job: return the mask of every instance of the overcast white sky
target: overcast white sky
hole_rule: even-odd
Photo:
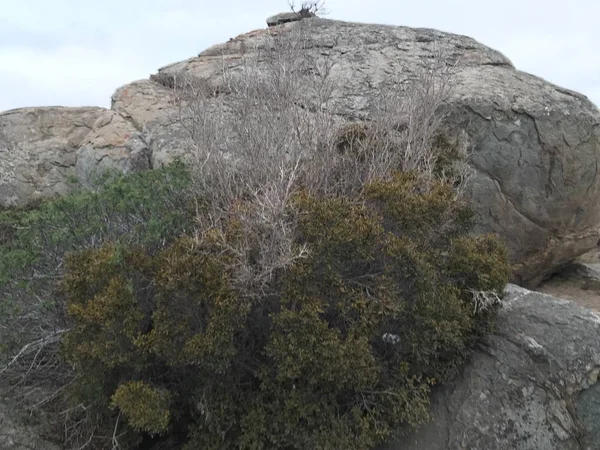
[[[289,9],[285,0],[0,0],[0,111],[19,107],[57,105],[73,106],[92,105],[109,107],[111,95],[117,87],[137,79],[146,78],[161,66],[191,57],[210,46],[251,30],[264,27],[267,16]],[[600,106],[600,0],[504,0],[497,2],[472,0],[327,0],[328,18],[341,20],[434,28],[470,36],[506,55],[518,68],[542,77],[561,86],[582,92]]]

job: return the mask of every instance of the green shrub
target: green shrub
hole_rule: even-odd
[[[111,405],[123,412],[129,423],[136,430],[154,435],[166,432],[170,421],[169,401],[170,402],[168,391],[156,389],[141,381],[131,381],[120,385],[114,394],[111,399]]]
[[[109,243],[117,248],[127,248],[133,245],[143,246],[148,251],[157,251],[182,233],[192,229],[195,205],[189,192],[190,176],[184,164],[176,163],[170,166],[147,172],[128,175],[107,172],[98,182],[95,190],[78,190],[65,197],[41,201],[25,208],[7,209],[0,212],[0,362],[9,361],[28,343],[30,351],[22,353],[9,369],[0,373],[3,388],[10,385],[9,381],[16,381],[21,384],[34,383],[37,389],[40,383],[46,384],[49,392],[70,381],[70,368],[63,366],[56,371],[54,352],[58,339],[67,328],[65,304],[54,293],[63,274],[65,254],[101,247]],[[125,285],[114,279],[110,294],[96,308],[114,309],[115,321],[119,310],[125,307]],[[40,342],[45,347],[36,355]],[[93,273],[92,267],[85,267]],[[36,357],[36,364],[31,364]]]
[[[104,419],[96,425],[111,437],[117,416],[123,415],[119,431],[131,442],[161,441],[161,432],[180,437],[185,449],[368,449],[384,441],[405,424],[416,425],[427,420],[430,386],[450,379],[467,356],[474,339],[491,326],[497,304],[474,308],[474,294],[482,290],[499,296],[510,274],[505,249],[492,237],[469,237],[470,211],[444,183],[423,180],[415,174],[397,173],[391,180],[372,182],[358,198],[315,197],[298,191],[289,207],[298,218],[294,245],[308,247],[310,255],[275,273],[261,297],[234,290],[233,240],[241,238],[234,213],[222,227],[194,237],[182,237],[156,252],[140,245],[109,245],[68,255],[61,291],[67,308],[70,331],[63,341],[62,355],[80,373],[72,389],[73,401],[88,404]]]

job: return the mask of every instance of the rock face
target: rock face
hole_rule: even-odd
[[[471,154],[470,163],[476,171],[468,192],[478,218],[477,231],[497,233],[503,237],[516,264],[514,282],[526,286],[532,286],[579,255],[595,247],[600,237],[600,214],[598,164],[600,153],[600,111],[582,95],[560,88],[531,75],[517,71],[503,55],[467,37],[426,29],[352,23],[287,15],[270,17],[268,29],[253,31],[204,51],[197,57],[165,67],[149,80],[135,81],[114,93],[111,112],[94,109],[86,112],[71,110],[69,117],[86,117],[86,130],[56,152],[71,156],[67,163],[83,176],[108,166],[132,171],[161,165],[186,152],[184,133],[175,119],[177,112],[173,102],[173,80],[183,75],[206,81],[218,91],[222,86],[224,65],[233,71],[241,70],[242,58],[257,54],[266,44],[268,35],[281,35],[301,28],[308,32],[303,51],[315,57],[328,57],[335,61],[331,74],[336,83],[330,111],[343,121],[365,118],[373,93],[392,76],[409,79],[428,61],[442,54],[448,63],[458,63],[452,96],[446,106],[448,113],[448,142]],[[21,152],[25,159],[18,177],[7,183],[12,193],[1,187],[0,198],[3,204],[14,198],[24,201],[41,193],[61,193],[65,190],[62,178],[68,170],[56,169],[36,175],[37,160],[55,160],[55,156],[41,158],[40,144],[29,145],[27,138]],[[11,114],[17,114],[5,128],[29,128],[25,111],[0,116],[0,124]]]
[[[600,317],[588,310],[568,301],[509,285],[505,306],[500,313],[496,331],[485,339],[453,384],[436,391],[433,399],[432,420],[418,431],[387,447],[388,450],[600,450],[600,379]]]
[[[600,111],[582,95],[560,88],[531,75],[517,71],[503,55],[468,38],[432,30],[350,23],[312,18],[242,35],[226,43],[210,48],[195,58],[163,68],[158,74],[169,79],[186,74],[219,86],[223,61],[235,70],[242,57],[261,48],[268,32],[285,33],[298,27],[309,28],[309,40],[306,51],[314,55],[326,55],[337,62],[332,70],[337,86],[334,97],[332,113],[349,120],[365,117],[373,93],[390,75],[399,74],[409,79],[423,62],[441,53],[451,61],[459,61],[452,97],[447,106],[449,114],[448,139],[471,154],[471,164],[476,172],[471,184],[469,194],[478,218],[477,231],[497,233],[503,237],[516,264],[514,281],[525,286],[535,286],[546,276],[575,257],[595,247],[599,239],[600,204],[597,200],[600,184],[597,172],[600,149]],[[170,151],[163,145],[155,162],[163,159]],[[158,126],[162,135],[168,134],[163,126]],[[123,106],[128,102],[119,100]]]
[[[104,108],[70,108],[52,107],[50,108],[30,108],[14,110],[0,114],[0,205],[21,205],[38,198],[67,193],[70,188],[68,181],[69,177],[74,175],[77,161],[77,151],[89,133],[98,117],[102,114]]]
[[[104,111],[95,122],[91,131],[77,152],[76,174],[79,179],[83,181],[93,179],[95,174],[109,168],[118,169],[124,172],[149,170],[151,160],[150,151],[141,137],[140,133],[131,122],[115,111]]]
[[[571,300],[600,314],[600,264],[596,261],[583,262],[580,257],[578,261],[566,267],[536,288],[538,291],[561,298]]]

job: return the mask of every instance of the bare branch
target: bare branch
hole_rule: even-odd
[[[300,8],[296,11],[296,2],[293,0],[288,0],[288,5],[292,12],[298,12],[300,14],[303,16],[308,17],[315,15],[326,15],[327,11],[325,8],[325,0],[309,1],[303,1],[300,6]]]

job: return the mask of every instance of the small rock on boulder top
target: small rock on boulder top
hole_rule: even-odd
[[[310,12],[288,12],[284,13],[280,13],[270,17],[266,20],[268,27],[280,25],[286,23],[299,21],[306,18],[315,17],[315,14]]]

